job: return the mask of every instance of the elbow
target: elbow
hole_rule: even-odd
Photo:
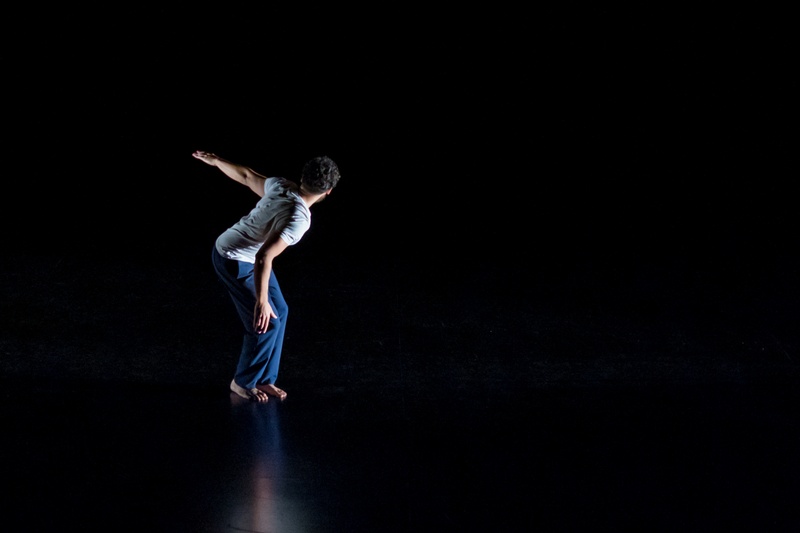
[[[255,265],[260,268],[271,267],[273,258],[270,254],[265,251],[258,251],[255,256]]]

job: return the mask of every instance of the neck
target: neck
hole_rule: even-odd
[[[316,203],[320,201],[327,195],[329,191],[318,193],[312,193],[301,184],[299,186],[299,192],[298,190],[300,196],[306,204],[309,207]]]
[[[314,204],[321,200],[327,193],[318,193],[316,194],[310,193],[301,189],[300,196],[306,204],[306,205],[310,207]]]

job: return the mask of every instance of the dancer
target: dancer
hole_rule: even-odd
[[[210,152],[194,151],[193,157],[222,171],[226,176],[248,187],[261,198],[250,212],[218,236],[212,251],[213,266],[219,278],[227,289],[244,326],[244,337],[241,351],[230,389],[239,396],[259,402],[267,402],[270,396],[284,400],[288,394],[276,386],[288,309],[273,268],[274,259],[292,245],[296,244],[310,227],[311,219],[310,207],[326,198],[340,180],[338,165],[326,155],[310,159],[304,164],[298,183],[282,177],[267,177],[245,166],[233,163]]]

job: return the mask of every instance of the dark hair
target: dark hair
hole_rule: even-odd
[[[306,162],[302,170],[300,184],[312,193],[322,193],[335,187],[340,178],[340,174],[338,166],[333,160],[326,156],[318,156]]]

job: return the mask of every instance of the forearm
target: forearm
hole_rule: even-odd
[[[256,300],[253,315],[253,329],[257,334],[261,334],[267,331],[270,319],[274,318],[278,318],[271,306],[268,295],[269,287],[269,280],[272,270],[271,261],[265,261],[263,257],[257,256],[255,265],[254,278],[256,294]]]
[[[268,301],[268,296],[269,280],[272,270],[272,259],[261,256],[256,258],[254,269],[254,278],[255,290],[257,301],[265,302]]]
[[[235,181],[244,185],[250,186],[255,176],[255,172],[251,169],[242,165],[236,164],[222,158],[217,157],[213,164],[224,174]]]
[[[209,165],[216,167],[227,176],[235,181],[248,187],[259,196],[263,196],[264,192],[263,190],[266,177],[243,165],[233,163],[212,153],[203,151],[197,151],[193,153],[193,157],[200,160]]]
[[[267,301],[269,281],[272,272],[273,260],[283,252],[288,246],[284,240],[278,235],[273,235],[270,239],[265,242],[256,254],[254,268],[254,280],[256,292],[256,296],[259,301]]]

